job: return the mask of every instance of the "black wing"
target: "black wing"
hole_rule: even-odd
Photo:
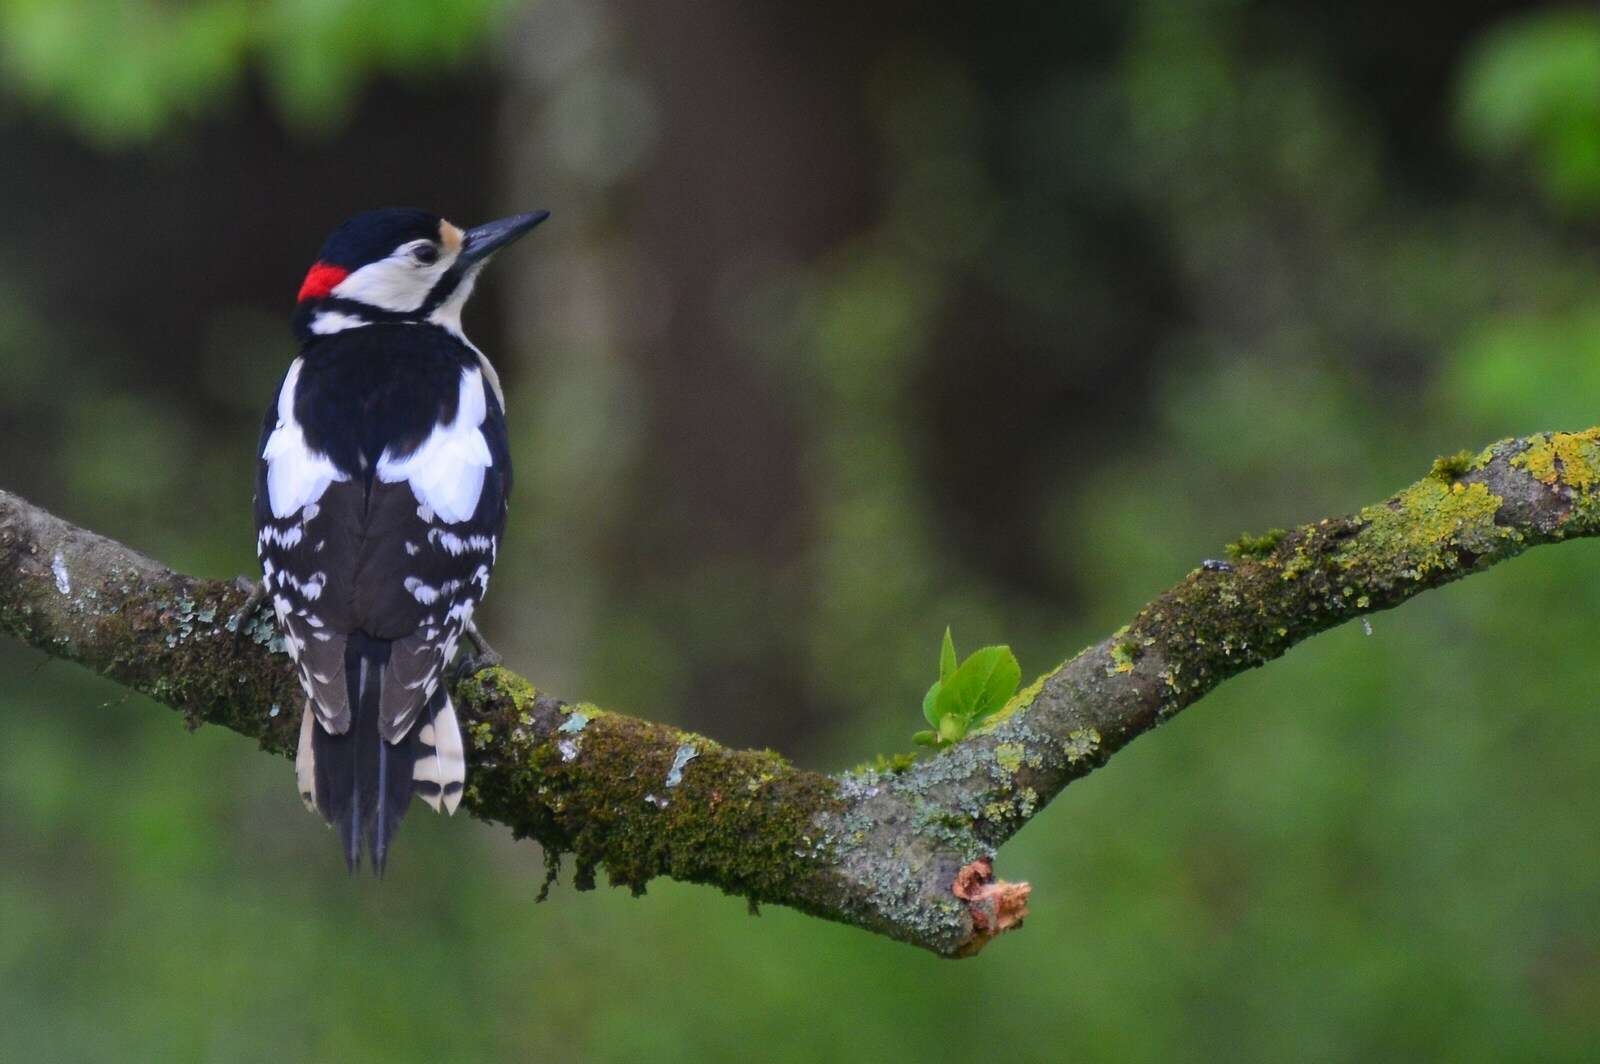
[[[293,398],[303,362],[297,358],[280,386],[279,397],[267,411],[258,448],[255,505],[258,556],[263,568],[263,588],[273,606],[286,647],[321,724],[331,734],[344,734],[351,724],[344,663],[347,636],[357,628],[350,608],[349,577],[361,537],[362,489],[349,473],[309,447],[293,412]]]

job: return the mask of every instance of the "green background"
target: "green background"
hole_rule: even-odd
[[[1433,457],[1517,433],[1593,425],[1600,393],[1600,16],[1587,9],[1504,3],[1116,2],[1018,6],[753,0],[199,3],[0,1],[0,484],[188,571],[224,578],[253,568],[248,502],[259,414],[292,353],[288,303],[327,228],[360,207],[414,202],[465,223],[544,206],[554,219],[490,270],[467,323],[506,381],[519,484],[485,628],[512,664],[545,688],[835,769],[909,746],[946,623],[963,649],[1007,641],[1031,677],[1125,622],[1142,603],[1239,534],[1355,510],[1422,474]],[[1580,543],[1544,550],[1315,641],[1235,681],[1062,795],[1001,854],[1001,873],[1036,884],[1028,926],[969,962],[950,963],[857,931],[661,880],[642,899],[561,885],[538,907],[541,854],[491,825],[412,813],[384,883],[347,879],[331,835],[299,806],[288,764],[17,645],[0,645],[0,1058],[23,1060],[1593,1060],[1600,1035],[1600,717],[1595,711],[1600,553]]]

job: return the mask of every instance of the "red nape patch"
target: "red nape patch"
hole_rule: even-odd
[[[347,277],[349,272],[343,268],[318,261],[308,272],[298,293],[297,301],[301,302],[312,299],[319,299],[327,297],[337,285]]]

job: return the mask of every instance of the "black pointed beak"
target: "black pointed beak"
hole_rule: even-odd
[[[468,265],[484,260],[495,251],[515,241],[549,217],[550,211],[542,210],[516,215],[490,222],[467,231],[464,236],[462,249],[458,262]]]

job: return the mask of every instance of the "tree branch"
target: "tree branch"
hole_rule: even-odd
[[[1313,634],[1490,566],[1534,545],[1595,534],[1600,525],[1600,434],[1600,428],[1503,441],[1478,454],[1440,460],[1429,475],[1381,504],[1238,545],[1233,565],[1204,565],[1142,609],[1129,625],[1040,678],[966,739],[902,772],[859,772],[828,776],[795,769],[775,753],[728,750],[704,737],[545,695],[508,669],[492,669],[463,681],[454,691],[470,747],[466,809],[575,860],[577,886],[592,886],[596,867],[639,892],[652,876],[667,875],[866,928],[950,956],[969,955],[1024,915],[1028,887],[994,881],[991,862],[997,848],[1074,780],[1232,675],[1271,660]],[[254,738],[268,751],[289,755],[295,744],[302,697],[269,619],[258,619],[237,635],[225,627],[244,594],[228,584],[179,574],[114,541],[69,524],[0,490],[0,629],[56,657],[77,662],[182,711],[191,726],[213,722]]]

